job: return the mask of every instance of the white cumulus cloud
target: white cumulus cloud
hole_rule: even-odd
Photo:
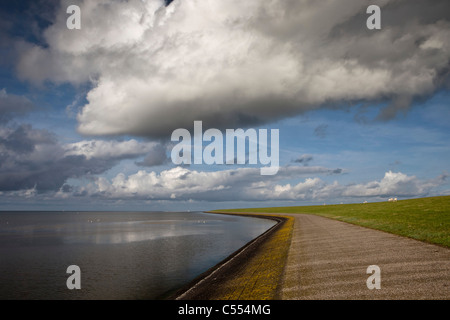
[[[301,200],[319,201],[341,199],[358,199],[362,197],[369,199],[381,199],[393,196],[403,197],[422,196],[429,194],[433,189],[442,185],[448,175],[444,175],[430,180],[421,180],[416,177],[388,171],[381,180],[355,185],[342,185],[337,182],[329,183],[316,176],[334,174],[336,170],[319,167],[288,166],[281,168],[279,174],[269,179],[259,174],[259,169],[249,168],[242,168],[211,172],[204,172],[178,167],[163,171],[159,173],[142,170],[135,174],[127,176],[120,174],[110,180],[103,177],[98,178],[95,183],[88,186],[84,190],[90,194],[106,198],[160,200],[172,200],[227,201]],[[287,183],[283,184],[283,180],[292,179],[298,180],[306,176],[304,180],[295,184]]]
[[[85,0],[79,2],[82,13],[82,30],[69,30],[65,27],[67,16],[65,10],[72,1],[62,0],[54,22],[43,34],[48,48],[21,42],[17,70],[21,78],[36,82],[47,80],[59,83],[67,82],[75,84],[91,82],[93,86],[87,96],[87,103],[78,115],[79,132],[90,135],[109,135],[126,134],[146,136],[166,136],[175,128],[190,128],[194,120],[203,120],[208,127],[232,128],[270,121],[333,103],[360,101],[386,101],[391,103],[379,115],[379,119],[388,119],[407,109],[413,98],[433,93],[447,79],[450,50],[449,1],[387,0],[377,2],[382,10],[382,31],[369,31],[365,26],[369,1],[352,0],[340,1],[328,0],[314,1],[280,0],[267,1],[253,0],[192,0],[188,1],[176,0],[166,7],[164,0],[131,0],[127,1]]]
[[[155,142],[139,142],[134,139],[124,141],[119,141],[113,140],[109,141],[101,140],[80,141],[75,143],[67,144],[64,146],[66,150],[66,155],[84,155],[88,160],[92,158],[109,159],[121,159],[137,157],[149,153],[159,146],[159,144]]]

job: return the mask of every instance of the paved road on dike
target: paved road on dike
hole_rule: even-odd
[[[450,249],[406,238],[313,215],[294,214],[295,219],[293,235],[284,277],[281,299],[444,299],[450,299]],[[381,290],[368,290],[366,281],[370,275],[365,272],[370,265],[378,265],[381,270]]]

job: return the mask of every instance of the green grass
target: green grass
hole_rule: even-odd
[[[279,299],[282,277],[286,263],[293,229],[294,219],[291,217],[285,217],[286,221],[261,246],[257,250],[253,256],[246,260],[236,272],[227,279],[227,281],[214,291],[210,293],[209,299],[214,300],[268,300]]]
[[[406,200],[401,200],[397,202],[384,202],[360,204],[327,205],[315,206],[280,207],[266,208],[253,208],[226,210],[219,210],[223,212],[253,212],[276,213],[301,213],[314,214],[391,233],[447,247],[450,247],[450,196],[442,196],[440,197],[434,197]]]

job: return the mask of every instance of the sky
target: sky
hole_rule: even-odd
[[[0,210],[109,210],[190,211],[226,208],[313,205],[386,201],[392,197],[403,199],[450,194],[450,124],[450,3],[446,0],[386,0],[380,1],[342,0],[301,1],[297,0],[247,1],[227,0],[70,0],[0,1]],[[216,128],[225,134],[226,129],[275,129],[279,131],[279,169],[276,175],[261,175],[259,164],[174,164],[170,154],[176,142],[171,141],[172,132],[180,127],[193,131],[194,121],[202,121],[203,129]],[[381,8],[381,29],[368,29],[366,23],[370,16],[365,9],[374,4]],[[67,7],[77,5],[81,11],[80,29],[69,29]]]

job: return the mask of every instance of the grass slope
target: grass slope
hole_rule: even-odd
[[[285,216],[286,220],[281,227],[277,230],[273,236],[260,247],[254,256],[247,260],[240,270],[230,277],[226,283],[210,297],[210,299],[221,300],[268,300],[279,299],[279,291],[281,288],[281,281],[288,254],[292,234],[294,219]]]
[[[292,235],[294,220],[293,216],[273,215],[280,218],[278,224],[271,231],[261,238],[256,239],[256,245],[250,244],[247,248],[232,259],[224,263],[221,267],[221,272],[210,274],[205,278],[205,275],[199,276],[202,281],[194,280],[195,286],[190,284],[190,290],[181,293],[176,293],[173,297],[189,300],[267,300],[280,299],[281,294],[283,274],[287,259]],[[244,215],[260,217],[259,215],[249,213]]]
[[[443,196],[439,197],[433,197],[407,200],[403,200],[396,202],[386,202],[359,204],[327,205],[317,206],[279,207],[268,208],[255,208],[224,210],[219,211],[236,212],[293,213],[302,213],[318,215],[395,234],[443,246],[450,247],[450,196]]]

